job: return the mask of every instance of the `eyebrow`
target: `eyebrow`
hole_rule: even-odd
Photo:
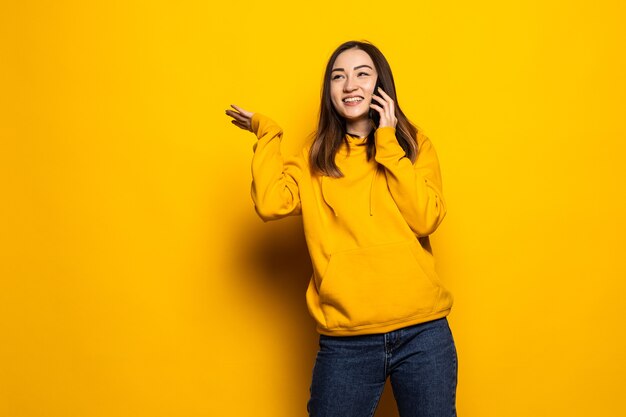
[[[354,67],[354,70],[364,67],[366,67],[370,69],[371,71],[372,67],[371,66],[364,64],[362,65],[361,65]],[[331,73],[335,71],[344,71],[344,68],[334,68],[331,72]]]

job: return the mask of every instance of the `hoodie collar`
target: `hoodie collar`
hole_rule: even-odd
[[[338,153],[344,156],[348,156],[348,148],[351,155],[367,151],[367,145],[368,137],[360,137],[346,133],[345,136],[345,140],[342,145],[339,149]]]

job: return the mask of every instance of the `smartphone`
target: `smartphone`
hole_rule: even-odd
[[[378,128],[380,121],[380,116],[379,112],[375,109],[374,108],[370,108],[369,113],[369,117],[373,120],[376,127],[377,128]],[[380,87],[380,83],[378,79],[377,79],[373,94],[377,96],[378,97],[382,97],[377,93],[379,92],[378,88]],[[375,105],[380,105],[380,103],[374,99],[370,101]]]

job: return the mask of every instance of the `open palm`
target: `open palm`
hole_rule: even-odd
[[[226,110],[226,114],[232,117],[231,123],[245,130],[252,132],[251,121],[252,115],[253,117],[254,112],[249,112],[238,106],[231,104],[231,106],[237,111],[230,110]]]

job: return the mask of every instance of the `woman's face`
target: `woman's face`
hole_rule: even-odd
[[[364,50],[354,48],[342,52],[335,60],[330,77],[330,93],[332,102],[334,107],[341,116],[351,121],[362,119],[369,119],[369,105],[372,101],[372,97],[378,75],[373,62],[369,55]],[[357,101],[347,102],[343,101],[348,97],[353,97],[357,97]]]

